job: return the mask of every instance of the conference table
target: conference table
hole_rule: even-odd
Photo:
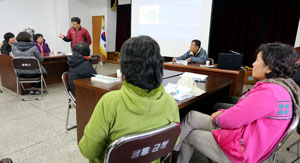
[[[41,64],[43,65],[47,72],[47,76],[46,76],[45,80],[47,84],[59,83],[62,82],[61,77],[62,73],[66,71],[68,71],[67,59],[67,55],[63,53],[56,54],[54,53],[49,53],[49,55],[47,56],[43,56],[44,60]],[[0,70],[1,80],[2,86],[11,90],[15,92],[17,92],[16,81],[16,74],[15,74],[12,62],[13,57],[8,55],[0,55]],[[22,90],[20,94],[24,94],[23,90],[19,89]]]
[[[90,118],[92,114],[95,107],[99,100],[104,94],[114,90],[119,90],[122,85],[122,81],[118,82],[110,83],[104,83],[96,81],[91,80],[91,78],[83,78],[85,79],[74,80],[75,89],[76,93],[76,110],[77,132],[77,138],[78,144],[83,134],[84,129]],[[197,102],[208,97],[217,92],[223,92],[222,96],[229,95],[231,86],[233,80],[231,79],[209,75],[208,76],[206,82],[196,82],[197,86],[201,89],[205,91],[205,93],[199,96],[186,99],[182,101],[177,101],[179,109],[182,109],[192,105],[192,104],[196,104],[198,106]],[[164,86],[168,83],[172,83],[176,84],[179,79],[182,72],[176,71],[164,70],[164,73],[162,85]],[[112,77],[116,77],[116,74],[111,74]]]
[[[219,69],[215,67],[210,68],[206,67],[201,67],[199,63],[189,63],[188,65],[184,65],[173,62],[165,62],[164,64],[164,68],[168,70],[171,70],[185,72],[191,72],[195,73],[208,75],[212,75],[220,77],[228,78],[233,79],[233,81],[231,89],[231,95],[234,96],[241,96],[242,94],[243,87],[244,83],[244,80],[246,73],[244,69],[235,70]]]

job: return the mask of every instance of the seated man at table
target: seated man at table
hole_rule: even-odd
[[[93,68],[92,64],[89,59],[88,56],[90,56],[90,49],[88,44],[84,42],[81,42],[74,45],[73,54],[74,55],[69,56],[67,62],[67,63],[69,66],[69,74],[68,78],[70,89],[72,93],[74,96],[75,98],[75,90],[73,82],[73,80],[91,77],[94,75],[92,74],[97,74],[96,70]]]
[[[162,85],[163,67],[163,59],[160,53],[160,49],[158,43],[148,36],[141,36],[137,37],[134,37],[126,41],[121,48],[121,71],[124,76],[121,90],[112,91],[103,95],[96,106],[90,119],[84,130],[84,134],[80,141],[79,146],[81,153],[90,160],[90,163],[99,162],[103,162],[106,150],[111,143],[122,136],[125,135],[143,132],[163,126],[173,122],[179,122],[179,112],[177,104],[172,96],[165,91]],[[158,160],[154,162],[160,162]]]
[[[189,51],[188,51],[183,55],[179,57],[174,57],[172,60],[172,62],[176,62],[178,60],[184,60],[190,62],[194,62],[198,63],[203,64],[206,62],[207,57],[208,57],[206,52],[201,46],[201,42],[198,40],[194,40],[191,42],[190,49]]]

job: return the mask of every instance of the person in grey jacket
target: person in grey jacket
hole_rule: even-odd
[[[208,57],[206,51],[201,47],[201,43],[200,41],[195,39],[191,43],[190,50],[188,51],[183,55],[179,57],[174,57],[172,60],[172,62],[176,62],[178,60],[184,60],[190,62],[194,62],[202,64],[205,64],[207,57]]]
[[[25,32],[21,32],[16,36],[17,43],[15,43],[12,47],[12,52],[15,58],[16,57],[22,57],[26,58],[33,57],[38,59],[40,61],[38,62],[43,62],[43,58],[35,45],[31,40],[31,36],[29,33]],[[38,70],[17,70],[17,74],[19,77],[26,78],[30,78],[39,77],[40,75],[40,71]],[[40,64],[44,78],[47,74],[45,68],[41,65]],[[40,93],[35,91],[34,90],[35,94],[39,94]],[[30,94],[34,94],[31,90]]]

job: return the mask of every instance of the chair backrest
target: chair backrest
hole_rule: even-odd
[[[15,70],[32,70],[39,69],[41,74],[42,74],[41,67],[39,62],[37,58],[31,57],[27,58],[21,57],[15,57],[12,59],[13,65]]]
[[[74,97],[71,92],[68,79],[68,74],[69,76],[68,72],[64,72],[62,75],[62,81],[64,85],[64,87],[66,91],[68,97],[72,102],[75,106],[75,101],[76,101]]]
[[[278,151],[283,144],[285,143],[288,138],[292,133],[294,131],[298,128],[299,122],[299,118],[298,114],[295,114],[294,112],[293,116],[292,123],[289,128],[287,132],[287,133],[283,139],[282,137],[282,139],[278,144],[275,150],[273,151]]]
[[[298,128],[300,127],[299,124],[299,118],[298,114],[294,113],[293,116],[291,124],[289,125],[289,129],[287,129],[287,131],[286,135],[282,138],[280,142],[277,143],[276,147],[273,151],[269,156],[269,157],[264,160],[266,160],[270,158],[274,157],[274,156],[279,150],[289,137],[292,133],[294,131]],[[276,157],[275,158],[276,160]]]
[[[99,62],[99,55],[92,55],[90,58],[92,62],[90,63],[94,64],[98,64]]]
[[[158,159],[166,155],[171,152],[177,140],[180,133],[180,123],[172,123],[154,130],[148,131],[141,133],[132,135],[124,136],[114,141],[108,148],[105,155],[104,163],[118,163],[122,162],[139,163],[148,163]]]

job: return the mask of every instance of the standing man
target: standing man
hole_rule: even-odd
[[[201,47],[201,42],[198,40],[194,40],[191,42],[190,49],[189,51],[188,51],[183,55],[179,57],[174,58],[173,57],[172,62],[176,62],[178,60],[185,60],[189,62],[194,62],[198,63],[203,64],[205,63],[208,56],[207,57],[206,51],[202,48]]]
[[[61,34],[58,36],[62,39],[67,42],[70,42],[71,40],[71,47],[73,50],[73,48],[75,44],[81,42],[86,42],[89,46],[91,43],[91,38],[89,33],[86,28],[81,27],[80,22],[81,21],[80,18],[76,17],[72,17],[74,18],[71,18],[71,22],[73,26],[68,31],[66,36],[65,36]]]

